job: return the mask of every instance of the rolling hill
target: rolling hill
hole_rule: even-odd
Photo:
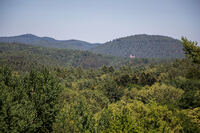
[[[0,43],[0,65],[8,65],[14,69],[14,70],[21,71],[28,71],[32,69],[33,67],[36,68],[40,68],[44,66],[47,67],[55,68],[60,67],[65,67],[69,66],[76,67],[80,66],[84,68],[89,69],[99,68],[103,66],[104,65],[108,66],[119,67],[125,65],[135,67],[139,67],[144,66],[148,64],[154,64],[168,62],[173,60],[159,59],[139,59],[141,58],[132,59],[119,57],[115,57],[98,54],[92,53],[88,51],[85,51],[66,49],[50,48],[38,46],[29,45],[25,44],[11,43]]]
[[[9,37],[0,37],[0,42],[9,43],[19,43],[31,45],[47,47],[56,48],[65,48],[81,50],[86,50],[90,49],[99,45],[98,43],[94,43],[94,44],[83,41],[77,40],[55,40],[54,38],[46,37],[39,37],[32,34],[26,34],[22,35]]]
[[[33,66],[39,67],[44,66],[60,67],[71,66],[75,67],[80,66],[84,68],[97,68],[101,66],[110,64],[111,62],[115,60],[115,58],[113,57],[98,55],[87,51],[83,51],[67,49],[47,48],[48,47],[34,46],[25,44],[11,43],[0,43],[0,65],[3,64],[7,64],[12,66],[15,68],[19,69],[24,68],[30,68]]]
[[[92,52],[102,54],[110,55],[115,56],[128,57],[131,55],[135,56],[137,58],[180,58],[184,57],[183,47],[182,46],[180,41],[167,36],[153,35],[139,34],[141,35],[137,35],[125,37],[113,40],[113,41],[108,42],[93,48],[89,50]]]
[[[9,37],[0,37],[0,42],[7,43],[18,43],[36,46],[39,46],[51,48],[59,48],[63,49],[64,48],[77,50],[88,51],[92,52],[96,54],[100,54],[113,56],[122,57],[127,57],[129,58],[130,56],[138,58],[180,58],[184,57],[183,47],[182,46],[180,40],[174,39],[170,37],[157,35],[149,35],[143,34],[130,36],[121,38],[115,39],[112,41],[101,44],[99,43],[94,43],[94,44],[83,41],[77,40],[56,40],[52,38],[48,37],[40,37],[30,34],[24,34],[24,35]]]

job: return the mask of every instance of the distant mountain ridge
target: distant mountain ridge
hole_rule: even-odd
[[[115,56],[127,57],[144,58],[180,58],[184,57],[184,53],[182,45],[180,40],[174,39],[170,37],[158,35],[153,35],[139,34],[141,35],[136,35],[120,38],[114,40],[103,44],[98,46],[91,49],[89,50],[94,53],[110,55]]]
[[[142,34],[129,36],[116,39],[113,40],[102,44],[98,43],[91,43],[83,41],[77,40],[57,40],[53,38],[47,37],[40,37],[30,34],[26,34],[22,35],[9,37],[0,37],[0,42],[7,43],[18,43],[30,45],[47,47],[54,48],[64,48],[87,51],[85,50],[98,54],[110,55],[113,56],[137,58],[182,58],[184,57],[184,53],[182,45],[180,40],[174,39],[170,37],[158,35],[150,35]]]
[[[31,45],[47,47],[56,48],[66,48],[80,50],[86,50],[90,49],[99,45],[98,43],[91,43],[83,41],[77,40],[57,40],[53,38],[47,37],[39,37],[35,35],[31,34],[23,34],[23,35],[8,37],[0,37],[0,42],[7,43],[19,43]]]

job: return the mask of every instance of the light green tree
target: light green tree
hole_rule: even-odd
[[[154,133],[169,132],[181,132],[182,128],[179,122],[179,118],[173,115],[172,111],[168,110],[169,109],[165,106],[160,106],[153,102],[148,104],[143,104],[143,103],[139,101],[134,100],[131,102],[127,103],[123,101],[120,101],[116,103],[109,105],[108,109],[105,109],[96,117],[98,125],[97,131],[109,133],[110,132],[127,133],[131,132],[138,133],[143,133],[150,132]]]

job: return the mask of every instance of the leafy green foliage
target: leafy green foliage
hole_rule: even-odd
[[[183,90],[179,89],[176,88],[172,86],[168,86],[164,84],[158,85],[160,84],[155,84],[150,87],[148,86],[144,87],[140,92],[139,90],[139,98],[146,103],[151,102],[149,101],[154,100],[158,103],[163,104],[161,105],[166,105],[170,104],[174,106],[179,101],[181,97],[184,92]]]
[[[156,132],[181,132],[182,130],[181,126],[179,124],[179,119],[174,116],[173,116],[172,112],[167,109],[167,107],[163,106],[159,106],[154,103],[149,103],[151,104],[146,105],[139,101],[132,101],[128,103],[122,101],[111,105],[101,113],[100,114],[100,118],[96,121],[98,121],[98,130],[104,132],[149,132],[147,131]]]
[[[109,98],[110,102],[115,102],[119,100],[120,100],[121,96],[122,98],[123,93],[123,89],[117,86],[117,83],[115,81],[108,79],[106,79],[103,84],[100,88],[97,88],[105,92],[105,95]]]
[[[59,99],[59,94],[61,93],[61,89],[59,85],[57,79],[56,81],[52,75],[51,75],[47,69],[45,69],[40,72],[32,71],[31,71],[28,77],[25,77],[24,81],[26,84],[25,89],[26,87],[27,94],[29,98],[29,99],[34,105],[34,107],[36,111],[35,118],[33,122],[34,123],[41,123],[41,126],[36,129],[37,132],[47,132],[52,131],[53,122],[55,121],[55,117],[60,108],[59,106],[59,102],[58,97]]]
[[[58,122],[58,123],[54,125],[58,127],[55,128],[55,132],[94,132],[94,122],[93,115],[89,106],[87,103],[85,98],[84,97],[80,97],[74,102],[75,103],[68,106],[69,107],[64,107],[62,112],[61,113],[59,117],[62,119],[64,119],[63,122]]]
[[[187,38],[182,37],[182,44],[184,48],[185,53],[188,58],[192,59],[193,62],[196,63],[200,64],[200,48],[198,45],[197,47],[197,42],[195,42],[187,40]]]
[[[85,133],[114,132],[176,132],[180,132],[193,133],[200,132],[199,124],[200,92],[199,64],[189,59],[179,59],[172,61],[166,62],[141,59],[134,59],[133,62],[113,58],[109,58],[99,55],[95,55],[88,52],[83,53],[77,50],[73,55],[68,55],[67,50],[49,49],[40,47],[24,46],[16,44],[0,45],[3,50],[0,53],[1,58],[0,62],[4,64],[10,64],[10,67],[17,68],[13,72],[9,67],[0,66],[0,132],[52,132],[56,133],[81,132]],[[76,66],[86,57],[94,63],[92,59],[96,60],[98,58],[103,60],[97,63],[104,64],[98,69],[85,69],[86,67]],[[117,68],[101,63],[105,60],[110,61],[112,59],[119,67]],[[129,66],[134,62],[137,66]],[[50,59],[51,61],[42,62],[46,59]],[[69,64],[67,59],[72,60]],[[94,68],[100,64],[94,66],[89,63]],[[119,64],[126,64],[124,67]],[[24,58],[15,58],[19,56]],[[34,65],[35,62],[41,62]],[[48,65],[48,68],[43,67]]]
[[[11,70],[6,67],[0,67],[0,77],[1,81],[0,84],[1,88],[0,103],[0,108],[1,120],[0,118],[1,130],[3,132],[52,132],[52,125],[59,110],[59,106],[58,99],[61,92],[61,88],[59,87],[58,83],[46,68],[40,72],[33,71],[28,75],[24,78],[14,74]]]
[[[34,131],[34,126],[38,126],[32,123],[35,117],[34,118],[35,111],[33,105],[31,101],[29,101],[28,96],[25,92],[24,86],[22,80],[21,80],[16,76],[18,75],[13,75],[12,71],[6,67],[1,67],[0,70],[0,92],[1,90],[0,97],[0,132],[21,132]]]

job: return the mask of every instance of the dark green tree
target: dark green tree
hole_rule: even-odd
[[[54,121],[55,123],[55,118],[60,109],[59,100],[59,96],[61,91],[62,91],[58,81],[47,69],[43,69],[43,70],[39,72],[34,70],[30,72],[30,74],[26,77],[24,81],[26,85],[26,92],[30,101],[33,103],[36,113],[34,114],[35,118],[34,117],[33,123],[37,124],[37,126],[35,132],[52,132],[52,128]]]
[[[182,45],[183,45],[186,56],[191,59],[194,63],[196,63],[200,64],[200,48],[198,45],[197,47],[197,42],[191,41],[190,42],[187,38],[183,37],[182,38]]]
[[[111,102],[115,102],[119,100],[121,100],[119,99],[123,96],[123,92],[124,90],[120,87],[119,87],[115,81],[111,79],[108,79],[105,81],[104,82],[100,88],[100,90],[103,90],[105,94],[108,98],[110,101]]]
[[[25,92],[24,85],[22,79],[17,75],[10,69],[7,67],[1,67],[0,70],[0,132],[6,133],[15,132],[32,132],[34,131],[34,127],[37,126],[37,123],[33,123],[33,122],[35,118],[34,114],[36,113],[33,105],[31,101],[29,101],[28,96]]]

